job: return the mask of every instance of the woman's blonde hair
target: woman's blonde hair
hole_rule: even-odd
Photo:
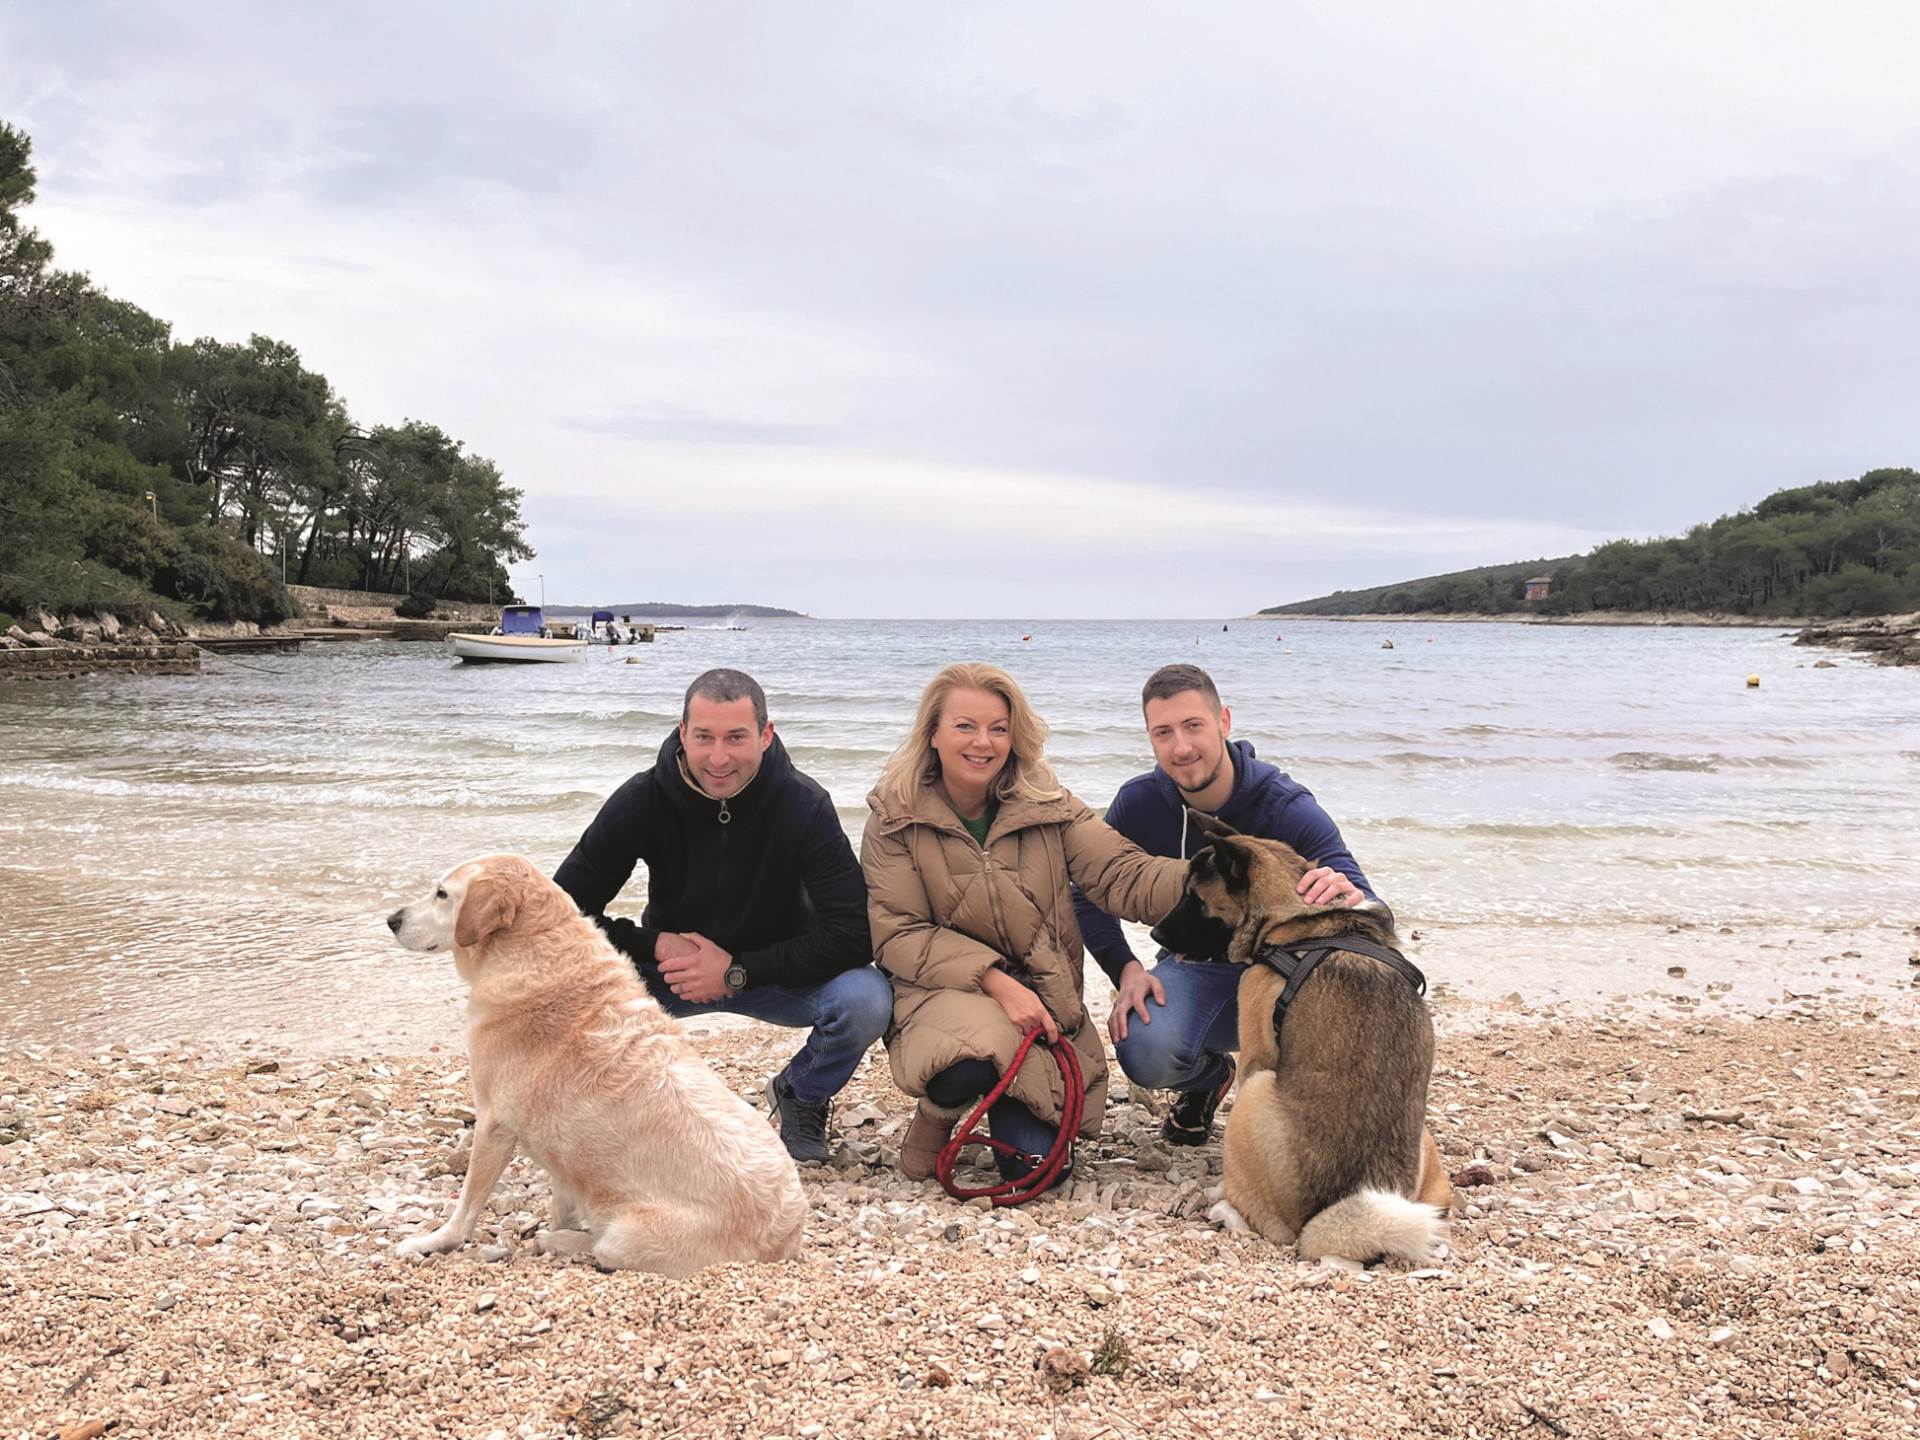
[[[882,798],[903,808],[911,803],[916,792],[939,777],[941,764],[932,744],[947,697],[957,690],[979,690],[994,694],[1006,703],[1009,716],[1010,755],[991,789],[995,798],[1003,802],[1017,796],[1038,800],[1056,799],[1064,793],[1043,753],[1049,727],[1033,710],[1021,688],[1005,670],[983,663],[959,663],[943,668],[924,690],[910,732],[889,759],[876,787]]]

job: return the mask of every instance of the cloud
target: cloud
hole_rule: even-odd
[[[543,572],[619,593],[643,553],[649,590],[687,594],[713,582],[711,550],[750,559],[778,602],[825,613],[900,610],[1216,613],[1414,573],[1581,549],[1608,535],[1674,531],[1789,485],[1910,460],[1920,173],[1910,158],[1920,98],[1896,60],[1920,34],[1920,10],[1836,10],[1810,28],[1787,11],[1730,2],[1585,13],[1518,3],[1430,13],[1364,0],[1336,11],[1281,5],[1186,11],[858,6],[827,11],[668,5],[516,12],[437,4],[278,11],[183,4],[12,7],[0,19],[0,81],[43,166],[37,222],[63,258],[192,335],[267,332],[295,343],[370,423],[416,416],[440,423],[522,485]]]
[[[782,445],[827,445],[843,438],[830,426],[763,420],[732,419],[682,407],[656,406],[600,416],[569,417],[558,422],[562,428],[659,444]]]

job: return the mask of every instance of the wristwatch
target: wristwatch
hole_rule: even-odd
[[[735,961],[725,970],[723,978],[725,984],[732,993],[737,994],[746,988],[748,979],[746,970],[739,962]]]

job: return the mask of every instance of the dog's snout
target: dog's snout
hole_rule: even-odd
[[[389,930],[397,935],[404,918],[404,910],[397,910],[388,917],[386,922]]]

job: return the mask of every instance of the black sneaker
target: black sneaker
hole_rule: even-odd
[[[1162,1138],[1171,1145],[1194,1147],[1204,1145],[1211,1136],[1214,1118],[1220,1105],[1231,1090],[1236,1074],[1236,1066],[1231,1057],[1226,1057],[1227,1072],[1218,1086],[1205,1090],[1179,1092],[1161,1129]]]
[[[769,1081],[766,1092],[770,1110],[788,1154],[798,1163],[828,1164],[830,1160],[826,1131],[831,1102],[827,1100],[811,1103],[800,1101],[794,1093],[783,1070]]]

